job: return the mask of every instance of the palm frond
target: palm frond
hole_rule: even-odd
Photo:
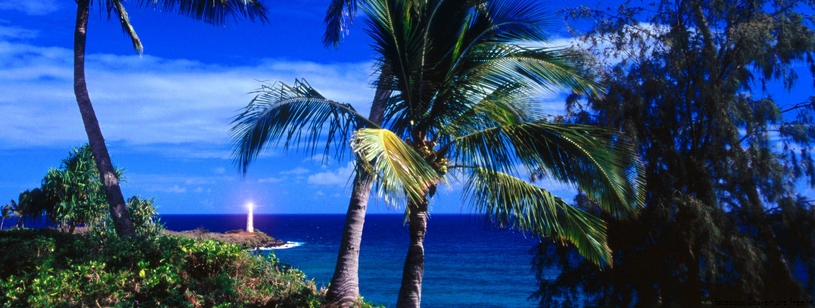
[[[601,127],[585,125],[563,124],[551,124],[542,122],[537,122],[503,126],[487,129],[458,138],[450,145],[455,164],[480,167],[498,172],[513,174],[526,173],[554,179],[579,188],[590,198],[598,202],[603,210],[618,218],[626,218],[635,216],[644,201],[644,176],[641,164],[636,158],[634,147],[624,139],[615,137],[614,132]],[[517,170],[518,164],[527,170]]]
[[[331,46],[337,48],[343,37],[347,35],[349,26],[353,23],[354,16],[358,7],[357,0],[332,0],[326,12],[326,16],[324,20],[326,27],[323,37],[323,43],[326,47]]]
[[[537,87],[540,91],[557,92],[563,89],[569,89],[581,94],[594,95],[598,93],[598,86],[593,82],[585,79],[577,74],[573,66],[561,50],[549,48],[535,48],[504,44],[484,44],[473,50],[470,56],[465,60],[473,62],[469,65],[461,64],[469,69],[467,74],[471,82],[478,83],[497,88],[508,82],[524,82]]]
[[[502,85],[498,89],[493,89],[474,83],[465,82],[460,86],[448,87],[446,91],[439,94],[436,100],[442,101],[443,108],[437,108],[431,111],[429,118],[430,127],[437,129],[443,133],[457,137],[488,128],[499,126],[529,122],[543,118],[539,103],[534,100],[534,91],[524,82],[513,82]]]
[[[429,127],[445,127],[451,118],[459,118],[483,99],[510,101],[518,101],[521,105],[525,100],[547,92],[559,92],[565,89],[583,94],[593,95],[597,93],[597,87],[594,83],[579,76],[566,57],[557,50],[516,46],[504,44],[484,43],[471,50],[454,64],[444,81],[438,81],[443,84],[434,98],[430,111],[423,125]],[[531,117],[540,117],[538,113]]]
[[[140,7],[151,7],[166,12],[177,12],[181,15],[200,20],[218,26],[226,24],[231,19],[236,19],[241,16],[252,21],[258,20],[262,22],[268,21],[267,12],[267,8],[258,0],[140,0]]]
[[[140,56],[143,52],[143,46],[135,30],[130,22],[129,16],[127,12],[124,8],[121,1],[117,0],[107,0],[107,9],[108,19],[110,19],[113,12],[117,16],[120,24],[124,33],[128,35],[132,42],[133,47]]]
[[[507,174],[481,168],[473,168],[463,189],[463,198],[465,202],[487,217],[499,227],[507,227],[529,232],[550,238],[561,243],[569,242],[575,245],[581,255],[598,265],[611,265],[612,256],[606,240],[606,227],[604,222],[599,218],[568,204],[563,200],[547,191]]]
[[[400,93],[400,103],[392,106],[402,109],[402,113],[412,118],[417,118],[422,112],[421,106],[425,103],[418,94],[422,85],[422,75],[425,71],[423,66],[425,42],[422,30],[422,17],[416,12],[422,12],[423,1],[409,1],[367,0],[361,7],[368,17],[366,31],[374,41],[373,48],[380,56],[381,61],[380,65],[388,68],[389,74],[393,76],[393,88]]]
[[[524,100],[520,99],[507,101],[508,100],[487,98],[475,104],[470,108],[456,114],[449,114],[455,118],[447,120],[440,119],[439,123],[445,123],[438,128],[442,134],[451,136],[452,138],[459,137],[482,130],[487,128],[529,122],[531,115],[535,115],[526,104],[521,104]]]
[[[490,20],[490,25],[481,33],[476,34],[487,40],[495,42],[510,43],[522,41],[531,42],[543,42],[549,40],[549,28],[552,24],[552,11],[538,1],[534,0],[504,0],[500,1],[487,1],[480,11],[484,18]]]
[[[389,200],[400,200],[406,197],[412,200],[419,200],[425,197],[426,189],[433,183],[439,180],[440,176],[434,168],[423,157],[391,131],[384,129],[361,129],[356,132],[352,145],[353,149],[361,157],[363,162],[370,162],[365,168],[372,168],[372,173],[376,175],[379,191]]]
[[[271,86],[264,85],[256,91],[257,95],[232,122],[231,132],[234,142],[233,158],[238,167],[245,173],[250,162],[255,159],[268,141],[274,141],[276,145],[283,140],[283,148],[287,149],[291,146],[302,146],[314,152],[319,144],[324,144],[325,155],[333,150],[341,156],[352,132],[360,127],[379,127],[354,110],[352,106],[328,100],[303,80],[297,80],[293,86],[282,83],[276,83]]]
[[[440,18],[446,22],[432,30],[434,45],[439,45],[438,41],[450,42],[454,45],[442,49],[449,61],[457,62],[472,49],[483,44],[516,44],[520,42],[532,42],[539,43],[548,41],[548,29],[550,22],[549,11],[538,2],[526,0],[492,1],[463,1],[466,7],[439,6],[440,11],[446,12]],[[447,18],[450,13],[458,14],[467,13],[463,18]],[[450,29],[458,31],[450,34]]]

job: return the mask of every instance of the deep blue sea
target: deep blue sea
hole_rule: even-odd
[[[425,242],[425,269],[422,297],[422,307],[535,307],[537,302],[526,300],[536,288],[535,276],[531,269],[532,249],[538,240],[518,232],[493,228],[479,216],[467,215],[431,215]],[[282,262],[300,269],[320,285],[326,285],[332,277],[344,222],[344,215],[254,215],[255,228],[282,240],[303,243],[297,247],[272,251]],[[365,222],[360,259],[360,294],[373,303],[394,307],[398,293],[409,237],[402,215],[368,215]],[[246,228],[246,215],[162,215],[161,220],[169,230],[190,230],[202,227],[210,231],[219,232]]]

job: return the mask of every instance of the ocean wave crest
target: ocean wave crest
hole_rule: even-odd
[[[287,242],[284,244],[272,247],[265,247],[257,248],[260,250],[273,250],[288,249],[297,247],[301,246],[306,243],[302,242],[296,242],[290,241],[292,242]]]

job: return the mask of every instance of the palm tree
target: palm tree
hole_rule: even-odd
[[[124,199],[115,174],[106,145],[87,90],[84,68],[87,26],[90,6],[93,0],[77,0],[77,9],[74,46],[74,91],[88,139],[97,164],[111,215],[117,235],[131,237],[136,235],[135,229],[127,211]],[[141,6],[161,7],[163,11],[176,11],[184,15],[217,25],[225,23],[228,17],[236,17],[240,14],[252,20],[256,18],[266,21],[266,9],[256,0],[225,0],[221,1],[207,0],[141,0]],[[131,39],[134,49],[141,54],[143,48],[141,42],[131,24],[122,0],[100,0],[107,11],[108,17],[115,16],[120,23],[124,31]]]
[[[352,131],[364,127],[378,127],[382,121],[383,107],[381,103],[388,94],[388,90],[377,90],[370,114],[370,120],[359,113],[350,105],[328,100],[315,90],[304,80],[296,80],[293,85],[278,83],[262,86],[245,110],[234,119],[231,132],[235,141],[233,156],[244,175],[249,165],[269,143],[276,145],[278,140],[287,139],[283,146],[285,150],[291,145],[298,146],[302,143],[311,145],[312,153],[322,141],[327,141],[323,149],[325,154],[342,159]],[[356,168],[351,197],[348,208],[335,270],[327,296],[329,301],[341,307],[353,306],[359,297],[358,263],[362,233],[369,195],[374,181],[373,175],[365,169]],[[357,166],[362,164],[357,158]]]
[[[4,225],[4,221],[6,218],[10,218],[13,214],[12,206],[8,204],[2,208],[2,218],[0,218],[0,230],[2,230]],[[11,200],[12,204],[15,204],[14,200]]]
[[[25,221],[30,219],[37,220],[42,218],[44,213],[48,206],[48,202],[47,197],[40,188],[33,188],[35,189],[22,191],[19,195],[17,203],[12,199],[10,209],[13,215],[17,216],[17,228],[24,228]]]
[[[547,41],[545,11],[536,1],[502,1],[439,0],[423,2],[375,0],[364,6],[382,63],[392,71],[394,94],[387,104],[385,119],[389,129],[361,129],[356,134],[353,147],[365,161],[374,161],[368,167],[377,175],[380,188],[387,195],[407,203],[410,238],[397,307],[419,307],[424,265],[424,248],[429,200],[450,171],[466,181],[463,190],[465,201],[500,227],[514,228],[574,244],[582,255],[597,264],[609,264],[611,256],[605,240],[605,225],[602,220],[565,202],[544,189],[520,179],[525,174],[541,175],[576,186],[613,217],[630,218],[642,203],[641,175],[632,146],[605,129],[588,126],[550,123],[530,98],[540,91],[567,88],[584,93],[592,93],[592,85],[580,78],[561,52],[540,46]]]
[[[359,297],[359,279],[358,272],[361,241],[368,201],[374,180],[373,175],[363,169],[356,169],[352,188],[352,194],[350,198],[334,273],[326,295],[328,301],[340,307],[349,307],[355,305]],[[323,43],[327,46],[337,47],[348,30],[348,26],[352,21],[359,3],[355,0],[332,0],[327,11],[325,20],[326,28],[323,38]],[[386,70],[380,70],[380,78],[378,83],[384,86],[377,86],[368,118],[375,124],[381,126],[384,115],[384,102],[390,95],[389,87],[384,84],[390,79]],[[365,162],[357,161],[357,165]]]
[[[601,220],[518,178],[524,172],[547,176],[575,185],[615,217],[630,217],[642,202],[641,177],[630,145],[607,130],[589,126],[552,124],[545,121],[528,97],[535,91],[563,87],[589,93],[592,88],[575,74],[574,70],[558,51],[518,44],[545,42],[542,10],[533,3],[523,1],[475,2],[460,0],[429,1],[425,4],[408,1],[379,0],[366,3],[364,9],[370,19],[369,32],[374,38],[386,80],[379,83],[380,88],[391,86],[393,93],[384,104],[386,131],[348,106],[326,99],[306,83],[298,80],[292,87],[281,83],[261,87],[257,96],[233,122],[236,160],[241,166],[256,157],[265,142],[285,139],[283,147],[307,145],[314,151],[318,145],[325,143],[324,152],[342,155],[348,132],[357,131],[353,143],[358,156],[357,169],[376,175],[379,189],[394,201],[407,201],[411,239],[398,306],[419,306],[423,268],[423,240],[426,229],[428,201],[448,171],[457,173],[468,179],[465,188],[465,199],[500,226],[517,228],[575,244],[583,255],[599,264],[610,262],[610,254],[605,242],[605,227]]]
[[[17,217],[17,221],[15,227],[20,228],[22,228],[23,220],[25,214],[24,213],[22,208],[16,201],[12,199],[7,207],[9,207],[10,212],[9,216],[15,216]],[[21,198],[22,196],[22,191],[20,196]]]

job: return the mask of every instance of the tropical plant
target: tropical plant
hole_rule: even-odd
[[[125,201],[120,189],[100,127],[88,93],[84,70],[86,39],[89,11],[92,0],[77,0],[77,11],[74,38],[74,91],[88,139],[95,158],[103,185],[110,212],[117,235],[129,237],[135,236],[136,232],[126,208]],[[222,1],[202,0],[141,0],[141,6],[158,8],[167,12],[176,11],[183,15],[204,21],[216,25],[226,24],[228,17],[236,18],[240,15],[247,17],[251,20],[258,19],[266,21],[266,10],[258,0],[226,0]],[[106,10],[108,18],[114,15],[121,25],[123,30],[130,38],[135,50],[141,54],[143,48],[140,40],[131,24],[122,0],[100,0],[100,5]]]
[[[325,153],[342,154],[351,132],[355,131],[353,147],[359,157],[357,168],[376,175],[377,187],[391,201],[406,201],[411,238],[398,302],[398,306],[419,306],[424,263],[423,246],[429,199],[449,171],[466,178],[465,199],[500,226],[517,228],[575,244],[583,255],[598,264],[611,262],[602,220],[570,205],[547,191],[518,178],[525,173],[536,173],[575,185],[597,201],[599,206],[615,217],[631,217],[642,199],[642,184],[631,146],[622,138],[614,138],[608,130],[591,126],[554,124],[547,121],[531,99],[537,91],[566,87],[585,93],[591,92],[591,85],[577,76],[564,55],[557,50],[532,46],[546,41],[543,10],[534,3],[524,1],[480,2],[445,0],[422,3],[380,0],[366,2],[363,8],[369,19],[369,32],[374,38],[382,74],[378,87],[393,90],[384,105],[384,129],[357,113],[351,106],[328,100],[302,80],[291,86],[280,83],[261,87],[257,96],[233,122],[236,162],[242,166],[256,157],[265,141],[285,139],[284,147],[304,145],[313,152],[322,143]]]
[[[587,54],[585,65],[593,70],[608,95],[568,102],[577,122],[605,125],[637,140],[639,154],[646,163],[647,191],[646,206],[637,220],[609,224],[609,240],[614,246],[614,268],[601,272],[569,260],[570,251],[551,244],[540,247],[536,260],[539,274],[557,267],[561,274],[554,279],[541,277],[537,296],[546,308],[558,304],[554,299],[573,299],[560,304],[569,305],[698,307],[705,302],[741,298],[760,300],[785,299],[811,299],[815,291],[815,207],[810,197],[799,192],[803,180],[815,185],[815,165],[810,154],[815,143],[815,98],[797,101],[766,92],[773,85],[791,90],[801,68],[815,66],[815,30],[811,20],[812,1],[720,0],[685,0],[681,1],[657,1],[648,7],[622,6],[615,10],[596,10],[582,6],[568,11],[566,16],[586,18],[595,26],[578,39],[580,48]],[[812,84],[805,82],[803,86],[808,92]]]
[[[156,207],[154,205],[154,198],[144,199],[138,196],[133,196],[127,200],[128,210],[130,214],[137,233],[137,237],[143,239],[154,239],[163,234],[164,226],[160,221]],[[92,234],[105,238],[115,234],[112,220],[106,214],[103,218],[94,224],[90,225]]]
[[[35,189],[22,191],[18,196],[18,200],[16,203],[12,201],[12,212],[18,217],[17,224],[17,228],[23,228],[26,220],[37,220],[43,218],[43,216],[49,208],[50,203],[46,194],[41,188],[33,188]]]
[[[6,218],[10,218],[13,214],[12,206],[8,204],[2,207],[2,216],[0,219],[0,230],[2,230],[4,225],[4,222]],[[13,202],[14,204],[14,200],[10,200]]]
[[[85,145],[80,148],[73,148],[67,158],[62,160],[60,168],[50,168],[42,182],[42,188],[48,201],[47,205],[43,208],[51,222],[55,223],[62,227],[67,227],[71,234],[77,225],[84,224],[94,224],[106,217],[107,202],[94,158],[89,145]],[[121,180],[122,170],[114,168],[116,179]]]
[[[359,279],[358,274],[361,240],[368,200],[374,181],[373,175],[365,169],[356,169],[352,187],[352,194],[350,199],[334,273],[326,296],[328,301],[335,305],[343,307],[355,306],[358,302],[359,296]],[[327,10],[325,20],[326,27],[323,37],[323,44],[337,48],[343,37],[347,33],[355,15],[359,4],[356,0],[332,0]],[[380,76],[368,118],[373,123],[381,126],[383,121],[385,100],[390,96],[389,86],[385,84],[390,78],[387,69],[379,69]],[[365,163],[357,158],[357,165]]]
[[[8,212],[8,216],[15,216],[17,217],[17,221],[15,225],[17,227],[21,227],[23,222],[24,214],[21,207],[20,207],[19,203],[12,199],[9,204],[7,204],[4,208],[4,218],[5,216],[5,208],[8,208],[9,214]]]

